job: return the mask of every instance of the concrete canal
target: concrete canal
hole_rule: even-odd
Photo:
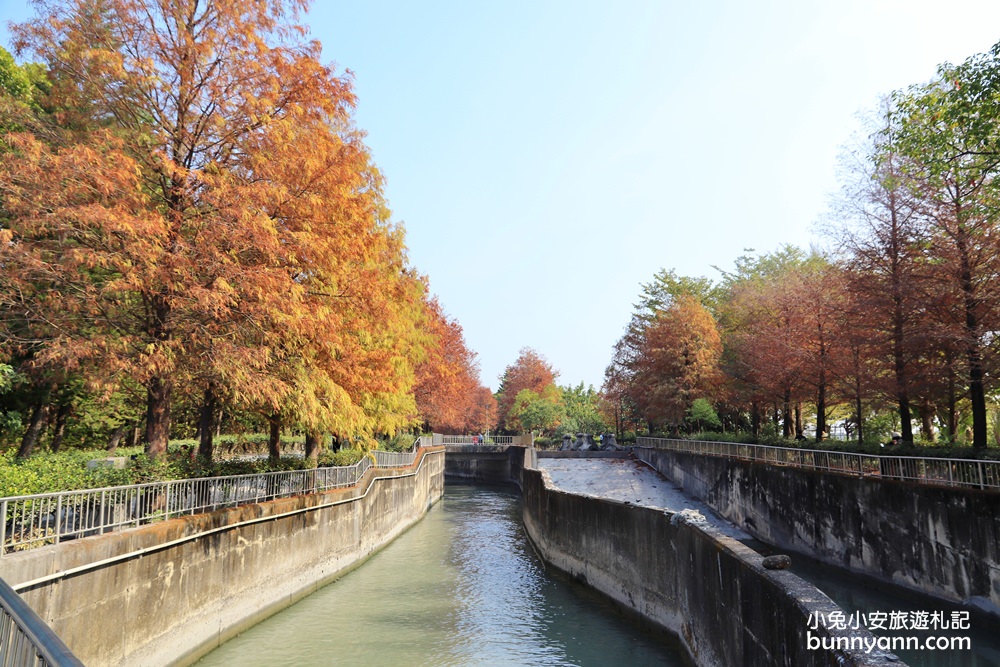
[[[517,493],[496,487],[447,485],[444,497],[421,521],[357,569],[215,650],[196,664],[202,667],[221,665],[360,665],[383,664],[434,665],[636,665],[681,666],[687,664],[667,631],[648,629],[584,586],[546,570],[527,541],[521,521],[520,499]]]

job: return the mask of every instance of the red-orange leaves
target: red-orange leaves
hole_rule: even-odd
[[[547,387],[555,385],[556,373],[548,362],[534,350],[526,347],[521,350],[517,361],[505,369],[498,392],[498,421],[501,426],[510,429],[517,428],[511,416],[519,393],[526,389],[540,395],[544,393]]]
[[[635,402],[647,420],[659,423],[681,424],[687,410],[695,398],[711,396],[721,381],[719,363],[722,351],[721,338],[714,318],[702,305],[689,296],[680,296],[664,311],[658,312],[654,320],[645,328],[638,359],[633,391]]]
[[[346,435],[390,432],[414,421],[413,368],[420,351],[421,286],[406,268],[402,232],[389,223],[378,174],[352,118],[354,98],[349,79],[319,62],[320,44],[300,42],[303,32],[290,22],[308,4],[301,0],[119,0],[95,5],[87,0],[37,2],[40,18],[14,28],[19,42],[46,61],[60,110],[50,121],[58,127],[44,136],[10,138],[18,159],[0,159],[0,191],[14,244],[5,248],[0,268],[0,291],[8,294],[1,331],[50,363],[91,363],[91,378],[112,383],[127,375],[147,390],[147,452],[156,455],[166,448],[174,390],[184,387],[200,396],[204,390],[236,409],[257,411],[290,423]]]
[[[495,401],[488,389],[480,385],[478,361],[475,354],[466,347],[461,327],[457,321],[448,319],[436,298],[427,302],[427,328],[432,336],[426,358],[417,368],[417,382],[415,388],[418,409],[423,420],[432,430],[448,433],[466,433],[490,428],[495,411]]]

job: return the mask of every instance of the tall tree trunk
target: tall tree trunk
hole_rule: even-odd
[[[280,415],[276,414],[268,415],[269,428],[268,451],[269,461],[276,462],[280,459],[281,451],[280,440],[281,420]]]
[[[166,453],[168,447],[171,422],[171,403],[173,383],[173,377],[164,371],[148,380],[146,384],[147,396],[145,454],[154,459]],[[147,312],[146,332],[153,342],[159,344],[165,343],[171,339],[169,324],[171,306],[168,294],[164,291],[149,295],[150,308]]]
[[[18,459],[26,458],[30,456],[35,446],[44,427],[48,416],[49,408],[45,397],[36,402],[33,407],[29,425],[22,439],[17,455]]]
[[[816,439],[818,443],[823,440],[826,434],[827,429],[826,416],[825,412],[826,408],[826,376],[825,369],[820,369],[819,380],[817,395],[817,403],[816,407],[817,413]]]
[[[72,403],[67,400],[59,405],[55,418],[54,431],[52,440],[50,446],[50,450],[54,453],[58,452],[61,446],[65,433],[66,423],[72,409]]]
[[[791,395],[790,388],[786,388],[784,393],[783,404],[783,415],[784,415],[782,432],[783,438],[787,439],[790,438],[793,430],[793,416],[791,406]]]
[[[894,368],[894,375],[897,404],[901,427],[900,431],[901,439],[904,443],[914,442],[910,417],[909,382],[904,348],[905,328],[905,314],[903,294],[904,286],[899,265],[901,251],[897,231],[900,227],[895,202],[896,194],[894,190],[890,195],[891,199],[892,249],[892,259],[891,282],[893,307],[892,324],[892,345]]]
[[[960,281],[965,317],[965,334],[966,344],[965,355],[967,360],[969,384],[968,388],[973,420],[973,448],[977,449],[986,448],[988,435],[981,345],[977,307],[979,300],[973,280],[969,246],[971,242],[966,231],[960,226],[954,240],[959,254],[960,266]],[[956,218],[961,225],[962,218],[962,209],[956,208]]]
[[[169,439],[171,416],[171,404],[172,382],[169,378],[155,377],[150,380],[147,389],[146,437],[145,453],[152,458],[157,458],[166,452]]]
[[[863,444],[864,437],[863,436],[864,421],[863,416],[863,408],[861,394],[860,382],[856,382],[855,397],[856,422],[857,430],[857,441],[859,445]]]
[[[933,405],[922,404],[917,407],[921,422],[921,432],[924,439],[929,442],[933,442],[935,439],[933,425],[933,417],[936,411]]]
[[[983,370],[980,346],[977,342],[969,345],[967,352],[967,356],[969,367],[969,392],[973,422],[973,448],[978,449],[986,448],[988,442],[988,430]]]
[[[801,402],[796,402],[794,406],[795,424],[795,436],[797,440],[802,437],[804,433]]]
[[[305,437],[305,459],[310,462],[310,467],[316,467],[318,462],[318,458],[322,448],[322,434],[317,432],[308,432]]]
[[[211,462],[213,457],[213,445],[214,427],[213,420],[217,402],[214,391],[214,386],[211,382],[204,392],[203,401],[200,411],[199,426],[199,437],[198,457],[205,462]]]
[[[751,430],[753,438],[758,438],[760,434],[761,417],[759,404],[754,400],[751,404]]]
[[[894,364],[897,402],[901,428],[900,433],[903,443],[913,442],[913,436],[910,415],[910,409],[905,362],[902,346],[902,323],[898,321],[894,326],[893,343]],[[898,317],[902,317],[901,313]]]

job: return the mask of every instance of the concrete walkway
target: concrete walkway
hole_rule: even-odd
[[[537,462],[539,467],[557,489],[574,494],[611,499],[636,505],[661,509],[692,523],[709,524],[729,536],[742,541],[751,539],[750,535],[721,518],[703,503],[686,495],[675,485],[643,462],[632,459],[595,459],[539,458]]]

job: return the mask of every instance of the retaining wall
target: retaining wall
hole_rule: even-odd
[[[810,649],[806,643],[809,613],[827,614],[840,609],[816,588],[789,572],[763,569],[759,554],[691,515],[641,507],[621,502],[567,493],[554,488],[545,471],[533,469],[530,460],[522,472],[523,518],[528,535],[544,560],[678,636],[694,661],[699,667],[730,667],[734,665],[763,665],[789,667],[815,667],[831,665],[900,665],[877,650],[868,655],[864,650],[830,651]],[[838,637],[859,647],[874,640],[866,630],[831,631],[821,626],[812,633],[817,637]]]
[[[523,457],[524,447],[510,446],[499,448],[495,451],[478,450],[473,447],[466,449],[450,445],[447,450],[445,466],[445,474],[448,479],[496,484],[504,484],[517,483],[520,476],[520,462]]]
[[[444,492],[444,448],[424,449],[413,467],[394,469],[371,469],[357,487],[318,494],[284,499],[188,517],[5,556],[0,561],[0,576],[14,587],[57,573],[69,573],[18,591],[87,666],[189,664],[233,636],[305,596],[354,567],[422,517]]]
[[[722,516],[764,542],[928,594],[976,607],[996,617],[1000,614],[1000,494],[985,491],[922,486],[898,480],[878,480],[656,449],[646,451],[655,467],[689,494],[708,504]]]

